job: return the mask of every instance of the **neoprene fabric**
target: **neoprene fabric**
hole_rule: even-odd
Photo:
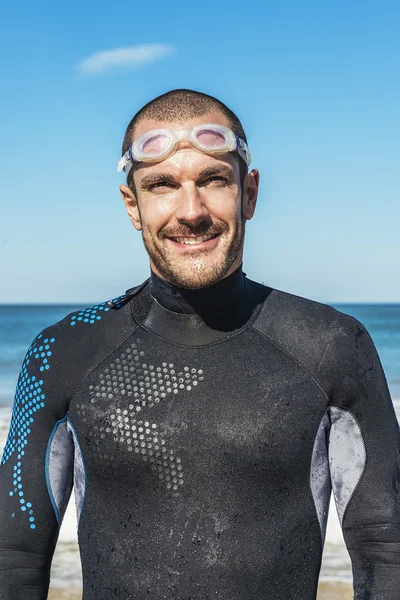
[[[360,323],[328,306],[281,292],[246,279],[240,269],[201,297],[167,288],[154,277],[147,283],[114,301],[79,311],[41,332],[27,352],[18,383],[10,432],[0,468],[0,596],[2,600],[46,600],[50,567],[65,504],[75,481],[84,587],[83,600],[240,600],[315,600],[331,486],[353,564],[355,593],[357,600],[399,600],[400,580],[399,429],[380,362],[369,335]]]

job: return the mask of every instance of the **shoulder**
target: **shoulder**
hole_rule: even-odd
[[[340,311],[329,305],[272,288],[265,301],[254,326],[258,331],[301,363],[317,378],[324,364],[328,363],[332,367],[334,363],[337,365],[355,357],[360,345],[368,346],[372,344],[369,334],[361,323],[354,318]]]
[[[365,402],[380,411],[385,405],[391,413],[393,410],[386,380],[379,356],[369,332],[358,320],[328,305],[276,290],[271,290],[265,302],[255,327],[271,341],[291,356],[309,372],[325,392],[331,404],[349,409],[361,418],[365,411]]]
[[[110,329],[116,333],[120,327],[126,326],[132,329],[132,316],[130,304],[130,300],[142,290],[147,282],[143,283],[130,289],[118,296],[89,306],[84,307],[69,313],[60,320],[50,325],[39,334],[38,339],[44,336],[61,339],[70,339],[72,343],[78,343],[85,340],[95,338],[99,335],[104,335]]]
[[[327,342],[329,335],[352,334],[354,328],[364,328],[361,324],[354,318],[334,308],[333,306],[276,289],[270,288],[270,292],[265,301],[256,325],[261,329],[285,332],[285,335],[300,335],[311,336],[315,342],[320,338]]]
[[[41,331],[35,340],[40,340],[44,338],[51,338],[58,345],[62,342],[79,343],[85,340],[89,340],[94,337],[95,338],[111,325],[111,322],[121,320],[122,313],[126,313],[126,310],[121,313],[112,304],[113,300],[106,300],[93,305],[81,308],[66,314],[63,318],[58,321],[51,324]]]
[[[103,360],[128,338],[135,330],[137,326],[132,314],[130,303],[131,296],[126,293],[118,297],[71,312],[61,319],[42,330],[35,338],[28,349],[23,366],[31,373],[46,375],[46,380],[49,385],[62,386],[66,395],[70,395],[75,389],[77,384],[85,375],[89,371]]]

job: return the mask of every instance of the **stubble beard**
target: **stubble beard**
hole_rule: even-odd
[[[212,286],[225,277],[234,262],[243,248],[245,228],[245,219],[241,216],[237,221],[233,230],[225,223],[213,223],[211,229],[209,224],[200,225],[191,231],[186,227],[184,231],[165,232],[155,240],[151,233],[144,227],[142,231],[142,237],[145,248],[152,263],[163,279],[178,287],[186,289],[198,289]],[[175,233],[181,235],[203,235],[216,231],[221,233],[217,249],[209,251],[205,250],[199,252],[195,255],[180,256],[172,249],[168,248],[169,241],[165,238],[166,234]],[[215,258],[211,254],[216,254]]]

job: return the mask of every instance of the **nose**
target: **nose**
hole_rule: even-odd
[[[187,184],[182,186],[178,204],[176,208],[175,216],[179,223],[193,227],[205,220],[210,220],[210,215],[206,204],[206,200],[202,195],[194,182],[187,182]]]

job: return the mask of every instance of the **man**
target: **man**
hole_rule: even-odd
[[[119,167],[127,172],[127,183],[120,190],[133,226],[141,232],[151,265],[151,279],[117,299],[75,313],[41,333],[29,348],[18,383],[11,426],[1,466],[0,593],[3,600],[44,600],[47,596],[50,564],[64,510],[74,483],[84,584],[83,600],[139,599],[164,600],[311,600],[315,600],[331,486],[353,566],[355,599],[394,600],[400,597],[400,524],[398,427],[382,369],[369,335],[357,321],[327,306],[272,289],[247,279],[241,269],[245,224],[254,215],[260,174],[248,170],[250,155],[240,120],[216,98],[188,90],[176,90],[160,96],[141,109],[128,126]]]

